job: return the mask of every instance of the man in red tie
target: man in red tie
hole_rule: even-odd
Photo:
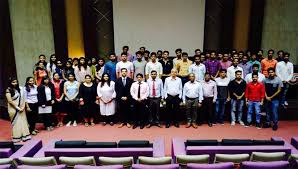
[[[155,125],[161,128],[162,127],[160,123],[160,106],[161,100],[163,97],[163,83],[161,79],[157,77],[157,72],[156,70],[152,70],[151,72],[151,76],[147,81],[149,88],[149,100],[148,98],[149,104],[149,123],[147,126],[147,128],[149,128],[154,125]]]

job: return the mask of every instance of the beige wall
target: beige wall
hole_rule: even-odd
[[[298,64],[298,44],[297,46],[298,38],[298,17],[297,19],[298,1],[296,0],[266,0],[265,12],[263,26],[262,49],[267,50],[271,48],[277,50],[284,50],[290,52],[291,56],[290,60],[295,64]]]
[[[23,85],[27,76],[32,76],[33,66],[38,60],[39,53],[45,54],[49,59],[49,55],[54,54],[54,45],[52,25],[50,5],[50,0],[9,0],[9,4],[12,30],[14,49],[16,61],[17,75],[21,85]]]

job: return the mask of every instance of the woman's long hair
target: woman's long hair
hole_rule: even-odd
[[[81,57],[79,60],[78,67],[81,72],[81,67],[83,66],[86,71],[88,64],[87,66],[87,62],[85,58]],[[83,64],[82,65],[80,61],[82,60],[85,60],[85,63]]]
[[[9,80],[8,89],[11,95],[12,98],[15,94],[15,93],[14,89],[18,91],[20,94],[20,90],[19,83],[16,77],[10,77]],[[11,83],[16,80],[17,81],[17,85],[15,86],[14,87]]]
[[[44,82],[47,78],[49,82],[48,81],[48,86],[50,86],[52,84],[49,77],[47,76],[45,76],[42,78],[41,85],[43,85],[44,87],[45,83],[46,82]]]
[[[27,92],[30,92],[30,87],[28,83],[29,82],[31,78],[33,79],[33,77],[28,77],[26,79],[25,88]]]
[[[56,54],[52,54],[50,57],[50,68],[52,71],[53,65],[56,65],[57,59],[56,57],[56,61],[52,61],[52,58],[57,56],[54,55]]]
[[[104,83],[107,83],[108,86],[110,86],[110,81],[111,83],[110,76],[108,73],[104,73],[102,76],[101,81],[101,87],[103,87]],[[106,81],[104,80],[104,76],[107,75],[108,76],[108,80]]]

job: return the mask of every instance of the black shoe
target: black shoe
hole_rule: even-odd
[[[246,122],[245,125],[245,127],[247,127],[251,126],[251,123]]]
[[[166,128],[170,128],[170,124],[167,123],[166,126]]]
[[[133,125],[132,129],[135,129],[139,126],[135,124],[136,125]]]
[[[208,123],[208,126],[211,127],[212,127],[212,123]]]
[[[256,123],[256,127],[257,129],[261,129],[261,127],[260,123]]]
[[[265,123],[263,126],[263,128],[270,128],[272,126],[268,123]]]
[[[175,123],[174,126],[177,128],[179,128],[179,123]]]
[[[144,125],[140,125],[140,129],[143,129],[144,127]]]
[[[273,132],[274,131],[278,130],[278,125],[276,124],[274,124],[272,128]]]
[[[159,123],[156,125],[160,128],[162,128],[162,125]]]

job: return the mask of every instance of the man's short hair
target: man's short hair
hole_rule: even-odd
[[[136,75],[136,77],[141,76],[143,79],[143,74],[139,73]]]

